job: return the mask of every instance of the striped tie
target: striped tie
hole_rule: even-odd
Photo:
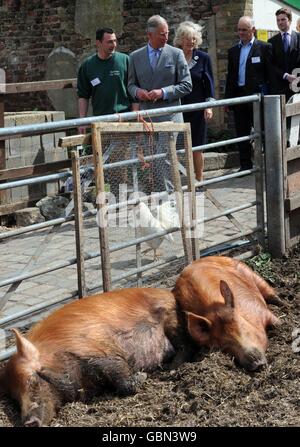
[[[286,32],[284,32],[283,35],[283,43],[284,51],[286,54],[289,50],[289,42],[288,37]]]

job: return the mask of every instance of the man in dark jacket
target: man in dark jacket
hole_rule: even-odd
[[[239,18],[238,27],[238,33],[240,41],[228,51],[228,70],[225,93],[225,98],[231,98],[251,95],[257,93],[267,94],[269,89],[271,56],[271,45],[258,40],[254,37],[255,29],[253,18],[246,16]],[[249,135],[253,124],[253,108],[251,103],[238,105],[233,107],[236,132],[238,137]],[[238,144],[240,155],[240,164],[241,170],[253,168],[251,157],[251,144],[249,140]]]
[[[272,45],[272,58],[273,72],[271,80],[271,94],[284,94],[287,100],[295,93],[299,91],[293,91],[294,81],[296,80],[297,74],[294,69],[298,68],[298,74],[300,71],[300,33],[291,30],[292,14],[290,9],[286,8],[281,8],[275,12],[278,29],[281,31],[267,41]]]

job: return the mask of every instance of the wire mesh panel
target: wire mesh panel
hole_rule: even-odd
[[[156,268],[169,261],[185,255],[187,261],[192,261],[194,227],[195,223],[194,178],[189,125],[169,123],[144,124],[140,123],[100,123],[92,125],[93,157],[74,157],[78,161],[73,161],[73,182],[80,173],[80,179],[76,182],[78,209],[77,213],[82,215],[83,205],[86,201],[85,197],[92,194],[97,207],[97,216],[90,219],[88,232],[86,223],[77,216],[77,256],[80,276],[84,278],[87,268],[82,259],[90,256],[86,248],[90,246],[89,232],[97,226],[100,240],[101,264],[104,290],[109,290],[113,283],[121,284],[124,279],[136,274],[138,286],[142,284],[142,273],[150,268]],[[185,150],[178,156],[179,150]],[[84,290],[84,280],[82,286]]]

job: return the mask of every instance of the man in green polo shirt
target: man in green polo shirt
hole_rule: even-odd
[[[127,90],[127,78],[129,59],[127,55],[116,51],[117,40],[113,29],[109,28],[99,28],[96,32],[96,39],[97,53],[85,59],[79,69],[77,83],[77,88],[79,112],[80,118],[86,117],[88,111],[89,99],[91,99],[94,116],[126,112],[130,110],[131,106]],[[80,133],[85,133],[85,127],[80,127]]]

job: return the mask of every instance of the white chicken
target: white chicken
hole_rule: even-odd
[[[169,229],[178,225],[179,220],[176,211],[175,206],[173,210],[171,203],[170,202],[166,202],[161,205],[157,206],[157,217],[154,217],[149,208],[144,202],[140,202],[135,208],[136,216],[136,223],[139,237],[151,235]],[[142,253],[147,253],[151,248],[154,252],[154,260],[158,260],[157,248],[162,244],[164,238],[170,242],[174,242],[174,237],[170,234],[162,236],[145,242],[151,247]],[[177,221],[175,214],[175,212],[177,216]]]

